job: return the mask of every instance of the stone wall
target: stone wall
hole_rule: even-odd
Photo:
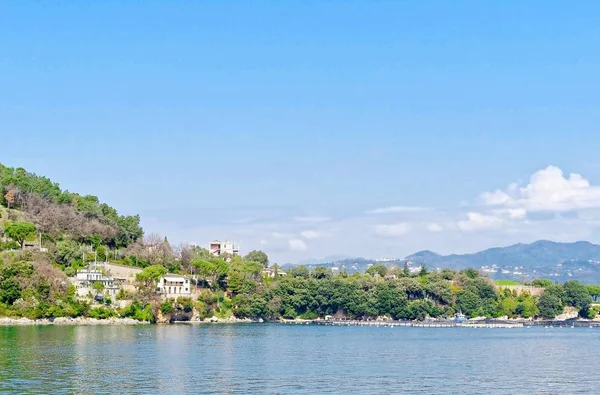
[[[544,290],[543,288],[539,288],[531,286],[513,285],[502,285],[497,287],[500,292],[504,289],[508,289],[512,291],[515,290],[517,291],[517,294],[520,294],[524,292],[524,291],[528,291],[532,296],[538,296],[542,294]]]

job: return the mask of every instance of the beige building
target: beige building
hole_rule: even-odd
[[[269,268],[264,268],[262,272],[265,277],[275,278],[276,277],[283,277],[287,275],[287,273],[281,269]]]

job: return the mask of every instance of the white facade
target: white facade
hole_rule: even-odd
[[[224,254],[233,255],[239,255],[239,246],[236,246],[233,242],[228,240],[223,242],[216,240],[211,242],[209,246],[209,250],[212,255],[216,256],[220,256]]]
[[[104,276],[100,270],[90,268],[89,266],[85,268],[77,271],[75,276],[72,280],[72,282],[75,286],[77,290],[77,296],[82,297],[86,297],[91,294],[94,297],[97,291],[93,289],[93,284],[96,282],[101,282],[104,286],[104,290],[102,294],[107,296],[114,300],[119,290],[119,287],[115,285],[113,278]]]
[[[273,268],[264,268],[262,272],[264,276],[272,278],[279,277],[283,277],[287,275],[287,273],[281,269],[277,269],[277,270]]]
[[[191,288],[190,279],[183,276],[177,275],[173,275],[167,274],[162,278],[158,281],[157,288],[157,292],[162,295],[166,298],[174,298],[182,296],[191,296]]]

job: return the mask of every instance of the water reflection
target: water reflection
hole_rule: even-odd
[[[595,351],[600,342],[597,329],[519,329],[501,330],[404,328],[324,327],[264,325],[216,325],[57,327],[0,327],[0,391],[38,393],[239,393],[259,394],[280,393],[352,393],[367,394],[405,392],[410,393],[518,393],[525,389],[531,393],[595,393],[600,384],[595,371],[600,357]]]

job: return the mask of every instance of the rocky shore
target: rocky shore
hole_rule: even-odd
[[[149,322],[136,320],[129,318],[115,318],[103,319],[85,318],[79,317],[75,318],[65,317],[60,317],[52,319],[40,319],[34,320],[26,318],[14,318],[2,317],[0,320],[0,326],[20,326],[43,325],[120,325],[129,325],[148,324]]]
[[[254,320],[247,318],[238,318],[234,317],[224,318],[219,318],[215,316],[210,318],[200,319],[195,319],[184,321],[170,321],[170,323],[179,323],[194,324],[217,323],[254,323],[263,322],[263,320]]]

